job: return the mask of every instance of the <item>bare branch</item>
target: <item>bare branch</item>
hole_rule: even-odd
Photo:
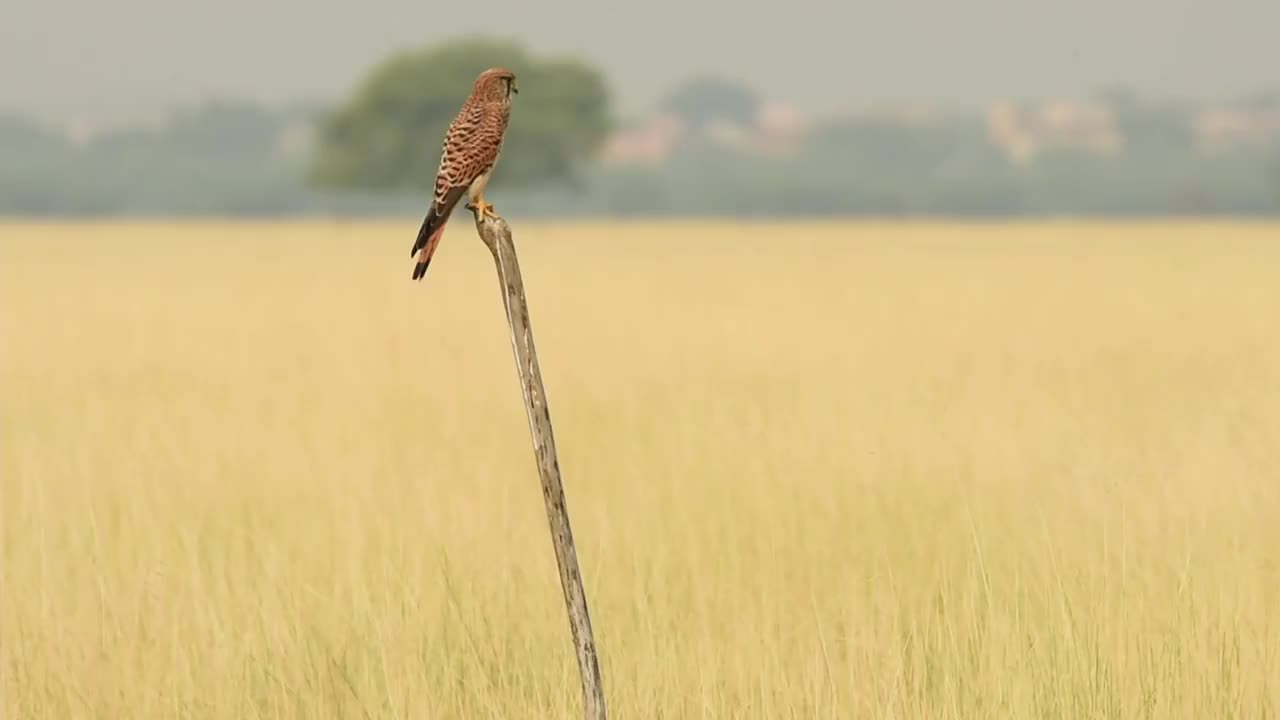
[[[547,402],[536,353],[522,277],[510,228],[502,218],[482,218],[478,213],[475,226],[494,258],[502,293],[518,373],[520,380],[564,597],[580,672],[585,716],[587,720],[606,720],[606,710],[601,677],[584,588],[569,520]]]

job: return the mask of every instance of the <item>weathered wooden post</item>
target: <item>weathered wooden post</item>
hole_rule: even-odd
[[[476,226],[481,238],[493,255],[503,298],[516,365],[521,385],[561,583],[580,672],[585,718],[589,720],[606,720],[606,709],[601,676],[585,593],[569,519],[549,412],[534,343],[521,272],[509,225],[501,218],[489,218],[476,214]]]

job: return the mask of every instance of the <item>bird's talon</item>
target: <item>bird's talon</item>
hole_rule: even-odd
[[[478,217],[494,219],[498,217],[494,210],[494,206],[483,201],[479,201],[474,203],[468,203],[466,207],[470,210],[477,214]]]

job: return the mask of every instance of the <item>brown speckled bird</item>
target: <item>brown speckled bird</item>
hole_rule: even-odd
[[[510,115],[511,95],[517,91],[515,74],[501,67],[483,71],[475,81],[472,91],[447,131],[432,202],[410,253],[418,257],[412,278],[417,281],[423,277],[438,246],[446,224],[455,206],[465,192],[471,200],[466,207],[484,216],[494,217],[493,206],[484,201],[483,193],[498,159]]]

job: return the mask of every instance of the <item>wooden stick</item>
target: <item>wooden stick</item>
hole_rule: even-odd
[[[481,238],[493,255],[500,284],[518,373],[520,380],[560,578],[581,677],[585,720],[606,720],[606,709],[601,676],[585,593],[569,520],[547,402],[536,353],[522,277],[509,225],[501,218],[486,218],[476,214],[476,226]]]

